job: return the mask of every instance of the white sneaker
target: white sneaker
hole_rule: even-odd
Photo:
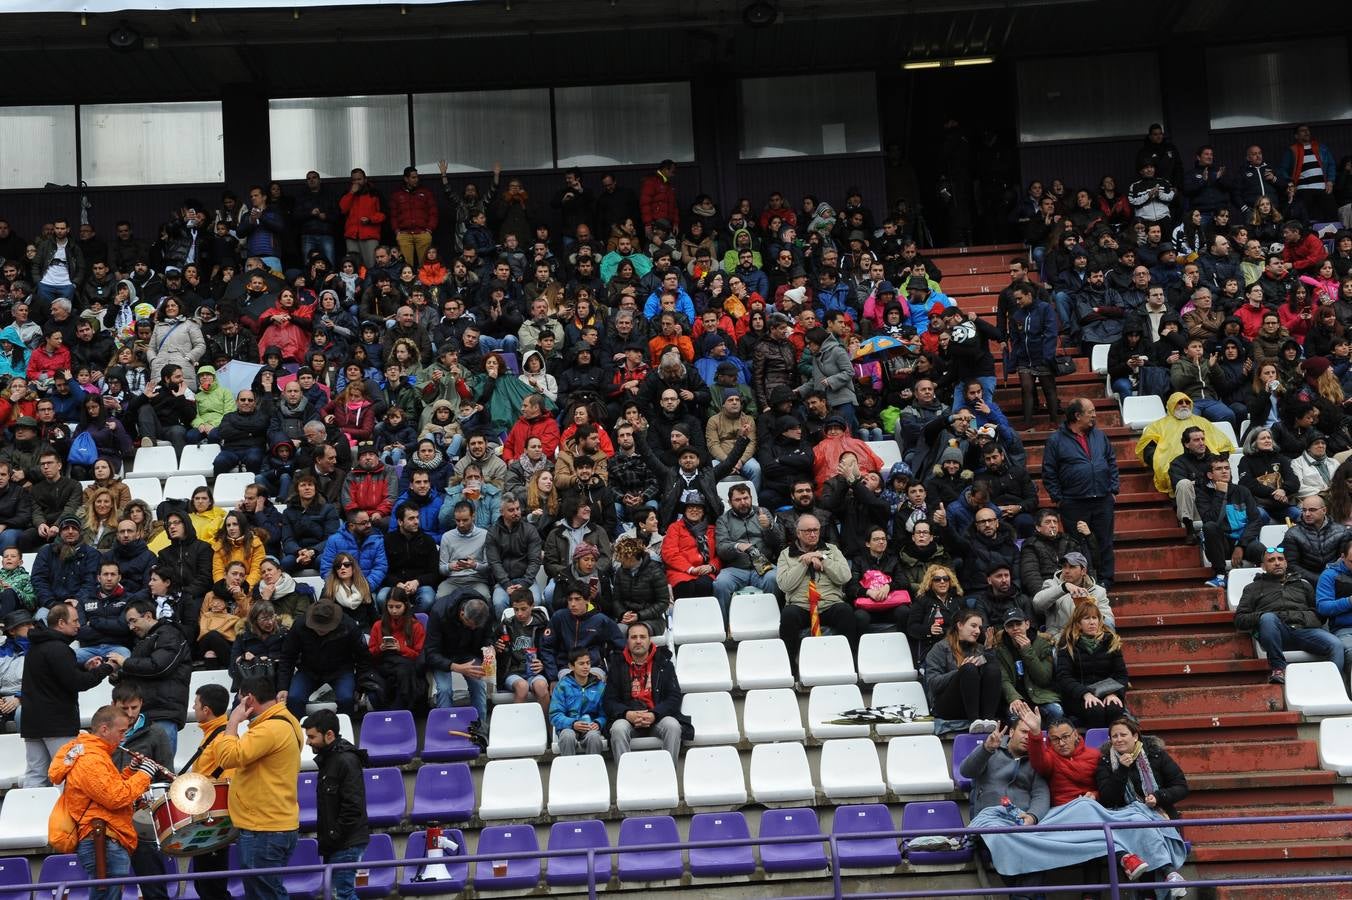
[[[1189,895],[1187,887],[1177,887],[1170,890],[1169,897],[1175,900],[1181,900]],[[1166,877],[1166,883],[1181,882],[1185,880],[1179,872],[1171,871]]]
[[[998,723],[993,720],[983,719],[973,720],[969,727],[969,733],[974,734],[988,734],[993,732],[998,728]]]

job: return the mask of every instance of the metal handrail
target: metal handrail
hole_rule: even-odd
[[[130,875],[119,878],[51,881],[28,885],[0,886],[0,898],[47,890],[59,897],[69,888],[229,879],[258,875],[284,876],[322,872],[320,897],[329,896],[333,872],[346,869],[416,868],[433,863],[456,865],[518,859],[544,860],[549,858],[586,856],[588,863],[588,897],[593,900],[597,897],[596,857],[626,853],[784,844],[828,843],[831,860],[838,859],[839,841],[908,838],[924,835],[966,836],[1026,832],[1058,832],[1102,830],[1105,841],[1105,855],[1112,856],[1113,830],[1151,828],[1194,828],[1242,824],[1254,825],[1352,821],[1352,813],[1245,817],[1219,817],[1141,822],[942,828],[904,829],[869,832],[741,838],[715,841],[686,841],[638,845],[631,848],[563,848],[516,852],[314,864],[221,872],[187,872],[157,876]],[[779,900],[878,900],[889,898],[955,897],[1026,894],[1029,888],[1000,886],[844,893],[841,866],[831,865],[831,893],[786,896]],[[1171,887],[1199,888],[1225,886],[1321,884],[1352,883],[1352,870],[1344,874],[1206,879],[1170,883]],[[1158,883],[1121,883],[1115,866],[1109,864],[1107,883],[1056,886],[1056,891],[1108,891],[1113,900],[1118,900],[1126,893],[1156,890]]]

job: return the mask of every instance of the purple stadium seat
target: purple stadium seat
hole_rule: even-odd
[[[362,719],[359,742],[359,747],[367,752],[370,763],[380,765],[401,765],[411,761],[417,750],[417,733],[412,713],[407,710],[390,710],[370,713]]]
[[[964,827],[964,823],[958,805],[952,801],[918,801],[905,804],[903,812],[902,829],[923,834],[937,833],[940,829]],[[973,851],[970,847],[961,850],[947,851],[918,851],[906,849],[907,860],[913,865],[944,865],[965,864],[971,860]]]
[[[827,857],[823,845],[819,840],[813,842],[762,844],[759,849],[763,867],[766,873],[811,872],[827,869]],[[789,808],[785,809],[768,809],[762,814],[759,837],[763,838],[821,834],[816,812],[810,808]]]
[[[523,892],[534,890],[540,879],[540,859],[536,857],[506,859],[507,873],[499,878],[493,874],[492,860],[476,862],[475,885],[476,890],[518,890]],[[492,857],[498,854],[538,851],[539,847],[534,827],[529,824],[486,826],[479,833],[476,855]]]
[[[674,820],[671,816],[629,817],[621,823],[618,842],[620,848],[618,868],[620,881],[625,882],[659,881],[679,878],[683,872],[682,853],[680,849],[650,851],[632,850],[624,853],[625,849],[654,844],[677,843],[681,840]]]
[[[306,832],[316,831],[317,826],[317,784],[319,775],[317,771],[301,771],[298,776],[297,784],[300,821],[300,830]]]
[[[549,850],[591,848],[609,850],[608,834],[603,821],[589,820],[557,822],[551,828],[548,846]],[[588,858],[584,855],[549,857],[546,862],[546,883],[551,887],[576,886],[587,885],[589,878]],[[595,858],[596,882],[603,886],[609,879],[612,866],[609,854],[598,854]]]
[[[1100,727],[1088,729],[1084,738],[1086,746],[1097,749],[1108,741],[1108,729]]]
[[[362,898],[385,898],[394,890],[396,869],[391,866],[370,868],[368,872],[367,883],[356,888],[357,895]],[[363,862],[376,862],[395,860],[395,855],[392,840],[388,833],[376,832],[370,835],[370,840],[363,857]]]
[[[282,880],[291,900],[311,900],[320,896],[323,882],[323,871],[285,874]],[[297,843],[289,862],[291,866],[316,865],[323,862],[319,855],[317,841],[311,838],[301,838]]]
[[[458,850],[447,855],[446,867],[450,877],[445,879],[422,881],[416,880],[421,870],[421,866],[407,866],[402,868],[398,884],[399,893],[403,896],[445,894],[454,894],[462,891],[468,882],[469,862],[455,862],[453,858],[467,855],[464,836],[459,829],[447,829],[443,834],[458,844]],[[410,834],[407,840],[405,859],[419,859],[425,857],[425,831],[417,831]]]
[[[837,841],[839,864],[843,869],[889,867],[900,865],[901,853],[897,838],[881,837]],[[835,812],[832,833],[837,836],[856,833],[892,831],[896,828],[886,804],[862,804],[838,807]]]
[[[415,781],[410,819],[414,824],[421,824],[466,821],[470,819],[475,807],[475,792],[468,764],[463,763],[425,764],[418,769]]]
[[[403,818],[407,803],[402,773],[397,767],[365,769],[364,775],[367,817],[370,824],[379,826],[398,824]]]
[[[22,857],[0,858],[0,898],[19,896],[19,892],[10,892],[3,889],[8,886],[27,886],[32,884],[31,872],[29,861]],[[30,896],[29,892],[25,891],[21,895],[26,898]]]
[[[428,714],[422,751],[420,755],[423,762],[443,762],[473,760],[479,756],[480,750],[477,744],[467,738],[451,735],[450,731],[468,732],[469,723],[478,719],[477,712],[473,707],[434,708]]]
[[[970,791],[971,787],[971,781],[960,774],[959,769],[963,760],[985,740],[985,735],[977,734],[957,734],[954,739],[951,771],[954,782],[958,789],[965,792]]]
[[[693,876],[710,877],[743,876],[752,874],[756,867],[752,844],[717,847],[691,848],[689,854],[690,871]],[[707,841],[728,841],[750,838],[750,832],[744,817],[740,812],[697,813],[691,820],[689,838],[690,842]]]
[[[38,879],[38,883],[58,882],[62,880],[79,881],[88,879],[88,875],[80,864],[75,854],[50,855],[43,860]],[[88,888],[70,888],[64,896],[64,900],[88,900],[90,892]]]
[[[429,620],[428,613],[418,612],[414,614],[418,622],[426,628]]]

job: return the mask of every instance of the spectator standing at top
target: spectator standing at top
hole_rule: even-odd
[[[680,228],[680,213],[675,189],[672,183],[676,173],[676,165],[671,159],[664,159],[658,166],[655,172],[645,177],[641,185],[639,201],[643,225],[649,237],[651,237],[653,223],[659,220],[665,220],[674,232]]]
[[[237,234],[246,240],[246,249],[249,256],[257,257],[272,271],[282,271],[281,246],[285,224],[281,211],[269,205],[267,192],[260,184],[249,187],[249,210],[241,217],[237,227]]]
[[[1293,140],[1284,153],[1281,164],[1277,168],[1277,176],[1294,184],[1296,197],[1304,203],[1312,221],[1322,222],[1336,220],[1337,213],[1332,196],[1336,171],[1335,157],[1328,147],[1313,138],[1310,126],[1301,123],[1293,130]]]
[[[1204,145],[1197,150],[1194,169],[1184,177],[1182,187],[1192,209],[1201,210],[1203,225],[1209,225],[1216,211],[1230,204],[1231,200],[1230,182],[1225,179],[1225,165],[1216,163],[1214,149],[1209,145]]]
[[[359,254],[365,267],[370,270],[375,264],[375,252],[380,234],[380,228],[386,217],[379,197],[368,184],[366,173],[361,168],[353,168],[348,192],[339,199],[339,208],[344,217],[343,230],[347,252]]]
[[[403,185],[391,195],[389,216],[403,260],[418,270],[432,242],[432,234],[438,223],[438,210],[436,200],[432,192],[425,186],[420,185],[418,172],[415,166],[408,166],[403,171]]]

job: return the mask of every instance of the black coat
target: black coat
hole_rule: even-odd
[[[92,672],[77,665],[70,639],[38,623],[30,632],[30,648],[25,657],[22,685],[22,715],[20,721],[20,735],[26,739],[74,737],[80,732],[79,693],[97,685],[115,669],[107,663]]]
[[[277,668],[279,692],[288,690],[295,671],[304,670],[316,683],[327,683],[342,675],[353,674],[359,683],[372,666],[367,643],[363,640],[360,626],[345,612],[339,625],[330,632],[322,636],[306,625],[298,623],[288,632],[283,644]]]
[[[618,624],[626,612],[636,612],[640,621],[648,624],[653,635],[664,634],[666,624],[665,613],[670,603],[668,586],[663,565],[644,553],[638,568],[632,571],[618,564],[613,574],[612,599],[606,613]]]
[[[1154,792],[1157,802],[1157,808],[1171,819],[1179,818],[1177,804],[1187,797],[1190,791],[1185,774],[1159,741],[1152,737],[1143,737],[1142,742],[1145,755],[1158,785]],[[1141,786],[1140,769],[1136,766],[1112,768],[1111,744],[1104,744],[1100,751],[1100,760],[1095,775],[1099,803],[1110,809],[1120,808],[1127,805],[1126,791],[1128,780],[1132,783],[1138,797],[1144,797],[1145,793]]]
[[[667,717],[673,717],[681,723],[683,740],[691,740],[695,736],[691,720],[681,713],[683,695],[671,657],[664,648],[653,647],[650,651],[653,655],[651,677],[653,712],[658,721]],[[627,651],[622,649],[615,652],[610,659],[604,697],[605,714],[610,728],[629,711],[648,709],[642,702],[631,695],[631,680],[628,676],[629,665],[625,656]]]
[[[320,855],[326,858],[338,851],[352,847],[365,845],[369,841],[370,830],[366,814],[365,780],[362,769],[369,760],[365,751],[357,748],[340,736],[333,744],[316,752],[315,757],[319,772],[317,791],[317,833]]]
[[[385,586],[392,586],[401,581],[415,579],[422,585],[434,586],[440,583],[439,550],[437,543],[421,530],[411,536],[403,533],[401,528],[385,534],[384,544],[388,567]]]
[[[163,568],[170,575],[174,587],[185,597],[200,602],[210,588],[212,581],[213,552],[210,546],[197,538],[191,520],[185,518],[185,537],[179,541],[172,541],[157,554],[157,565]]]
[[[29,527],[32,523],[32,504],[30,491],[12,482],[0,493],[0,524],[8,528],[16,528],[23,529]]]
[[[149,721],[172,721],[181,729],[186,722],[192,666],[192,647],[178,625],[171,621],[161,620],[135,646],[118,673],[117,681],[136,684],[139,688],[144,702],[143,711]]]
[[[461,605],[477,595],[467,591],[438,600],[433,607],[426,627],[425,654],[428,669],[432,671],[448,671],[453,663],[460,664],[479,658],[483,647],[493,642],[495,638],[495,623],[490,620],[477,630],[471,631],[463,626],[459,619]]]
[[[112,547],[102,553],[102,561],[107,562],[115,562],[119,567],[121,584],[129,595],[146,595],[148,584],[149,570],[157,561],[156,555],[148,550],[145,540],[137,539],[125,544],[115,541]]]
[[[240,629],[232,646],[229,670],[231,676],[237,684],[241,679],[239,664],[246,662],[243,658],[245,653],[251,653],[256,657],[265,657],[275,662],[281,658],[288,630],[280,625],[270,635],[264,636],[253,631],[247,624]],[[278,670],[274,665],[274,674]]]
[[[1113,679],[1124,685],[1128,684],[1129,678],[1122,650],[1110,653],[1108,636],[1104,635],[1094,652],[1088,653],[1078,647],[1073,655],[1063,647],[1058,646],[1055,667],[1055,680],[1057,689],[1061,694],[1068,713],[1078,716],[1084,710],[1083,695],[1090,692],[1090,686],[1105,679]],[[1125,702],[1126,689],[1116,694]]]

